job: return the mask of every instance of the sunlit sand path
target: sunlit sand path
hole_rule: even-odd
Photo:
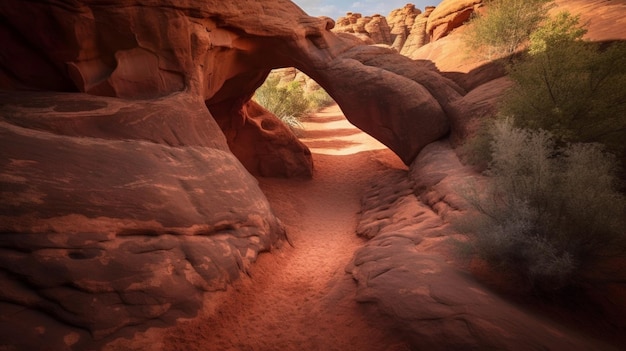
[[[361,132],[346,121],[338,107],[334,105],[321,111],[306,121],[302,140],[312,148],[316,170],[312,180],[259,179],[260,183],[277,215],[285,223],[292,246],[287,245],[271,254],[262,254],[250,270],[251,278],[238,281],[231,290],[223,295],[222,302],[214,307],[210,316],[183,323],[169,330],[163,341],[163,350],[374,350],[378,351],[409,350],[384,321],[377,318],[354,300],[354,281],[344,270],[356,249],[362,245],[362,240],[354,234],[361,195],[372,179],[389,168],[403,166],[396,156],[375,140]]]

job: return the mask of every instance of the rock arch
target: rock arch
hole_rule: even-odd
[[[352,37],[330,32],[335,23],[330,19],[309,17],[290,1],[238,1],[226,6],[216,1],[196,2],[190,1],[174,8],[169,1],[145,2],[120,1],[101,6],[90,1],[78,1],[70,8],[56,5],[52,2],[29,5],[29,11],[25,11],[13,2],[8,0],[0,9],[10,21],[5,30],[9,52],[3,65],[1,86],[5,89],[23,88],[62,91],[77,91],[95,95],[135,99],[162,97],[182,91],[205,101],[210,111],[223,129],[232,131],[245,125],[242,120],[258,114],[258,108],[249,102],[250,97],[272,68],[295,66],[314,79],[334,97],[350,121],[388,146],[409,164],[423,146],[445,135],[449,130],[450,103],[459,98],[463,92],[455,83],[442,77],[428,62],[417,62],[406,58],[387,48],[367,45]],[[22,14],[26,12],[42,21],[25,21]],[[307,154],[301,148],[291,145],[291,152]],[[29,33],[21,38],[15,33]]]
[[[89,0],[25,2],[9,0],[0,2],[0,35],[4,45],[0,63],[0,200],[0,323],[7,327],[0,332],[0,345],[8,340],[19,349],[33,349],[43,343],[57,349],[82,348],[125,329],[196,313],[203,293],[221,290],[245,271],[258,254],[282,243],[285,233],[255,181],[230,152],[236,152],[249,171],[267,175],[305,175],[310,169],[310,153],[292,135],[258,121],[273,118],[249,99],[271,69],[294,66],[313,78],[333,96],[351,122],[387,145],[409,164],[423,146],[449,133],[451,106],[463,90],[437,73],[427,62],[415,62],[383,47],[365,46],[350,36],[331,33],[332,19],[310,17],[290,1],[140,0],[93,1]],[[23,318],[16,322],[11,316],[19,310]],[[34,328],[38,324],[47,326],[44,331]]]

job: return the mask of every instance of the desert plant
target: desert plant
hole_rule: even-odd
[[[552,0],[489,0],[484,2],[487,9],[484,14],[477,14],[473,16],[465,33],[464,41],[470,51],[487,59],[493,59],[513,54],[523,43],[527,41],[530,35],[547,15],[546,7]]]
[[[309,103],[304,97],[304,91],[298,82],[291,82],[287,84],[280,85],[280,78],[276,76],[270,76],[255,92],[254,98],[257,102],[276,115],[280,120],[293,117],[297,118],[309,111]]]
[[[580,270],[607,255],[621,254],[625,248],[626,199],[618,190],[618,182],[615,173],[615,159],[596,144],[574,144],[558,147],[552,135],[544,130],[533,130],[514,127],[510,119],[495,122],[492,132],[492,160],[488,168],[489,184],[484,192],[466,191],[463,195],[479,215],[472,218],[471,225],[459,229],[471,234],[477,254],[496,267],[512,272],[525,279],[537,290],[554,290],[576,283],[581,277]]]
[[[331,104],[335,101],[322,88],[306,93],[300,81],[292,81],[287,83],[283,83],[278,75],[270,75],[266,80],[257,90],[252,98],[275,115],[295,132],[302,128],[301,119],[309,113]]]
[[[485,170],[491,160],[491,148],[492,136],[491,131],[493,120],[488,116],[482,116],[479,120],[476,130],[468,136],[461,145],[459,145],[456,151],[460,159],[464,164],[468,164],[474,166],[479,169]]]
[[[575,16],[564,10],[553,17],[548,19],[534,31],[529,36],[530,41],[529,52],[532,55],[543,53],[551,46],[561,42],[568,42],[581,40],[587,32],[586,28],[580,24],[580,15]]]
[[[325,90],[320,88],[320,89],[313,90],[308,92],[305,92],[305,96],[308,101],[309,99],[310,108],[313,110],[318,110],[325,107],[329,106],[334,103],[333,99]]]
[[[598,46],[583,41],[584,28],[578,24],[578,18],[563,12],[541,26],[532,36],[529,54],[523,61],[515,63],[511,68],[509,76],[516,83],[500,104],[502,115],[514,116],[518,126],[551,131],[559,141],[570,142],[599,142],[607,146],[608,150],[619,155],[626,154],[625,147],[623,142],[626,138],[626,60],[626,43],[616,43],[601,51]]]

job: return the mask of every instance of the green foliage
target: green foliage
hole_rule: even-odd
[[[548,19],[548,20],[530,35],[530,42],[529,51],[531,55],[543,53],[550,47],[561,42],[569,42],[581,40],[584,35],[587,31],[585,28],[579,25],[580,15],[573,16],[568,12],[560,12],[553,18]]]
[[[560,16],[536,33],[533,38],[532,53],[525,61],[515,64],[510,71],[510,77],[517,83],[508,93],[501,106],[501,114],[509,116],[514,116],[518,126],[551,131],[560,141],[571,142],[598,142],[606,145],[608,150],[618,155],[626,155],[624,142],[626,135],[626,43],[615,43],[602,52],[597,46],[578,40],[584,31],[577,25],[576,17]],[[557,31],[551,34],[546,28]]]
[[[487,117],[483,117],[482,122],[474,134],[467,138],[463,144],[458,147],[457,152],[463,163],[472,165],[484,170],[491,160],[491,145],[492,139],[491,128],[493,127],[491,121]]]
[[[474,236],[473,243],[477,253],[494,266],[514,273],[526,279],[537,290],[554,290],[576,283],[581,277],[580,270],[606,255],[622,254],[625,247],[626,199],[618,190],[618,182],[615,173],[615,159],[596,144],[571,144],[558,148],[552,135],[547,131],[516,128],[509,119],[496,122],[492,130],[492,159],[487,172],[490,177],[489,187],[483,192],[467,192],[464,197],[481,215],[472,218],[471,227],[461,228]]]
[[[324,107],[329,106],[335,102],[330,95],[323,89],[318,89],[309,92],[305,94],[306,98],[309,100],[310,106],[312,110],[318,110]]]
[[[492,59],[510,55],[516,51],[521,45],[528,40],[530,35],[546,17],[547,4],[552,0],[490,0],[485,2],[487,10],[485,15],[477,15],[471,20],[465,35],[465,42],[471,51],[487,59]]]
[[[258,103],[273,113],[281,120],[290,120],[297,119],[309,111],[309,103],[304,97],[304,92],[301,86],[296,82],[292,82],[286,85],[280,85],[280,78],[276,76],[272,77],[268,77],[262,86],[257,89],[254,98]]]
[[[293,130],[302,129],[301,119],[310,112],[329,105],[333,103],[333,100],[322,88],[308,93],[305,92],[301,83],[297,81],[293,81],[288,83],[281,83],[280,77],[276,75],[270,75],[266,80],[262,86],[257,89],[253,98],[261,105],[270,111]]]

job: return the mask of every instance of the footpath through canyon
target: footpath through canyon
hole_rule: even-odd
[[[386,320],[354,300],[355,286],[351,275],[344,272],[356,249],[363,245],[363,240],[355,235],[361,195],[372,182],[390,169],[406,169],[397,156],[377,141],[351,125],[345,118],[336,104],[319,112],[304,122],[304,131],[301,139],[312,150],[316,171],[312,180],[259,178],[260,186],[266,194],[276,214],[286,225],[290,244],[268,254],[262,254],[249,270],[250,279],[244,277],[206,307],[200,317],[165,330],[153,329],[131,340],[121,339],[108,345],[107,350],[239,350],[243,351],[296,350],[366,350],[391,351],[410,350]]]

